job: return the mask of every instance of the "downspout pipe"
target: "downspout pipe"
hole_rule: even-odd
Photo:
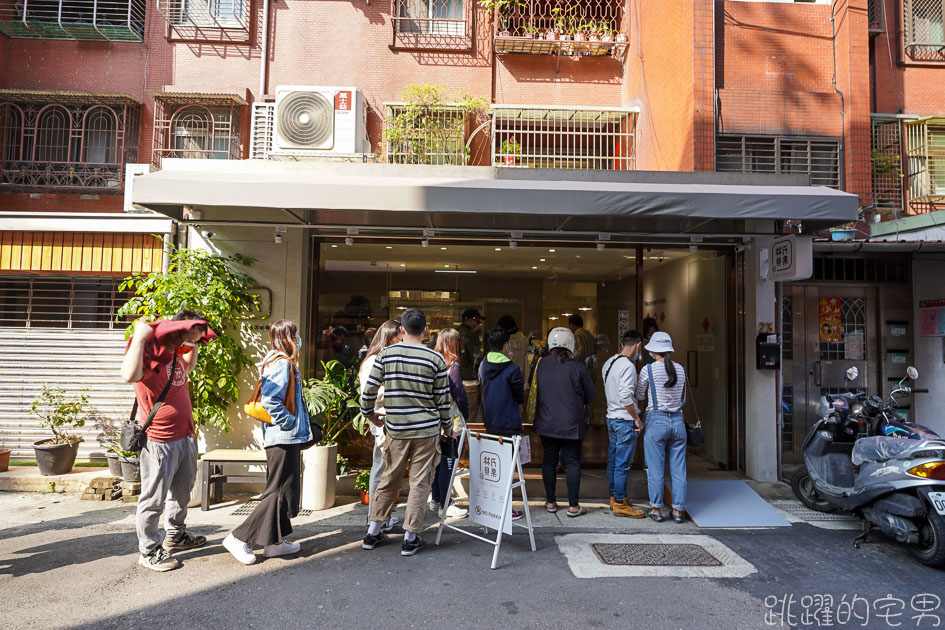
[[[841,138],[843,139],[842,146],[844,175],[847,157],[846,147],[845,108],[845,100],[843,92],[837,88],[837,72],[836,49],[835,9],[840,0],[834,0],[831,9],[831,15],[830,20],[832,32],[832,50],[833,74],[831,82],[834,92],[840,96],[841,104]]]
[[[262,40],[261,47],[261,55],[259,85],[259,92],[257,96],[257,101],[262,101],[266,93],[268,60],[269,36],[269,26],[270,0],[263,0]]]

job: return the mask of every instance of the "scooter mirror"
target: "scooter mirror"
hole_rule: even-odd
[[[916,368],[913,366],[909,366],[907,369],[907,374],[909,378],[913,380],[917,380],[918,376],[918,372]]]
[[[857,367],[853,366],[846,371],[846,381],[855,381],[858,377],[859,373]]]

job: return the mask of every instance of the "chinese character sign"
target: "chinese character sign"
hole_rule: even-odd
[[[825,298],[821,297],[819,301],[819,314],[820,342],[842,342],[841,325],[841,302],[840,298]]]
[[[469,498],[470,521],[496,530],[500,527],[503,508],[510,480],[513,473],[513,444],[511,440],[504,440],[502,444],[490,439],[478,438],[469,434],[470,481]],[[511,502],[509,502],[503,533],[512,534]]]

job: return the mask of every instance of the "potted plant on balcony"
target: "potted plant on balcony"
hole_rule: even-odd
[[[79,444],[83,439],[68,432],[69,428],[76,429],[83,427],[89,415],[87,390],[82,390],[75,396],[69,397],[64,389],[44,385],[40,394],[32,403],[31,414],[40,417],[40,425],[50,430],[53,435],[52,439],[39,440],[33,444],[36,459],[41,475],[60,475],[71,471],[76,458]]]
[[[601,38],[600,32],[603,26],[592,20],[585,24],[585,30],[588,41],[593,42],[599,42]]]
[[[324,377],[307,380],[302,390],[302,395],[311,419],[322,427],[322,438],[315,446],[303,452],[302,509],[321,510],[334,506],[339,443],[343,441],[342,434],[351,426],[363,425],[364,419],[359,410],[359,395],[356,371],[336,360],[323,363]]]
[[[600,35],[601,42],[613,42],[617,31],[613,27],[612,20],[606,20],[599,23]]]
[[[615,30],[615,41],[618,43],[628,43],[628,37],[626,33]]]
[[[370,500],[369,498],[370,480],[370,470],[362,470],[356,477],[354,485],[355,490],[360,491],[360,500],[363,505],[368,505]]]
[[[502,142],[500,149],[500,151],[503,155],[504,166],[515,166],[522,150],[521,144],[515,140],[515,136],[511,136]]]
[[[487,10],[495,16],[498,37],[508,37],[512,35],[508,29],[508,20],[512,11],[519,7],[525,6],[523,0],[478,0],[479,6]]]

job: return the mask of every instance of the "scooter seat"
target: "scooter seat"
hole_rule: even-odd
[[[920,444],[919,440],[881,436],[875,436],[857,439],[852,451],[852,463],[857,466],[867,462],[880,462],[889,460],[910,449]]]

